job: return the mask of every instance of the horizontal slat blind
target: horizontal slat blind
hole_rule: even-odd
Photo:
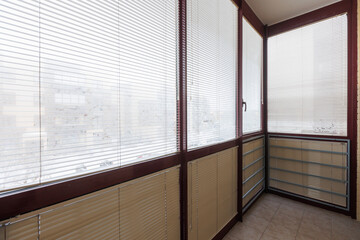
[[[268,131],[273,132],[330,135],[347,136],[347,71],[347,15],[341,15],[268,38]]]
[[[126,240],[139,239],[169,239],[173,240],[180,239],[180,202],[179,195],[180,191],[179,178],[179,167],[175,167],[170,169],[165,170],[106,189],[39,210],[35,212],[16,217],[0,224],[0,240],[19,239],[120,239]]]
[[[187,71],[188,131],[188,146],[190,149],[225,141],[235,138],[236,113],[236,109],[237,43],[237,8],[231,0],[189,0],[187,3]]]
[[[188,163],[188,235],[190,240],[211,239],[237,214],[237,148],[231,148],[218,153],[195,160]]]
[[[246,110],[243,106],[243,133],[245,134],[260,131],[261,129],[261,116],[262,94],[263,61],[263,38],[259,34],[247,20],[246,18],[243,18],[243,45],[242,49],[243,57],[243,64],[242,71],[243,69],[242,87],[243,99],[246,103]]]
[[[77,1],[54,1],[40,1],[40,77],[42,150],[41,155],[41,181],[45,181],[77,175],[106,168],[120,165],[119,141],[120,137],[119,122],[119,38],[117,12],[118,6],[116,2],[99,1],[93,4],[87,4]],[[100,13],[93,9],[99,9]]]
[[[1,11],[0,18],[0,28],[2,32],[0,36],[0,118],[1,122],[0,135],[0,150],[1,154],[0,163],[0,190],[8,189],[37,184],[40,182],[40,149],[39,85],[39,5],[38,1],[0,1],[0,7]]]
[[[176,130],[177,109],[176,104],[177,85],[176,81],[177,77],[177,0],[126,1],[120,0],[119,20],[120,40],[120,70],[121,134],[121,164],[127,164],[163,155],[177,151],[176,143],[177,139]]]
[[[4,34],[0,36],[0,74],[1,79],[0,88],[1,98],[0,117],[2,124],[0,142],[1,157],[0,164],[0,191],[12,189],[66,178],[130,164],[177,152],[177,24],[177,0],[125,1],[59,1],[51,0],[25,1],[15,0],[0,2],[0,26]]]

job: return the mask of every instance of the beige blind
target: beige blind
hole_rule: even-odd
[[[20,240],[18,239],[25,240],[37,240],[38,238],[38,216],[33,216],[35,217],[28,218],[21,221],[16,222],[5,227],[5,226],[0,227],[0,240]]]
[[[264,143],[264,138],[260,138],[243,144],[243,191],[243,199],[242,204],[244,208],[252,198],[264,188],[265,180],[265,164],[264,147],[265,141]]]
[[[341,142],[317,141],[289,139],[271,138],[270,141],[269,171],[270,187],[297,194],[314,199],[323,201],[344,207],[347,207],[348,193],[348,173],[347,142]]]
[[[179,192],[179,168],[176,167],[90,194],[31,213],[4,222],[0,228],[0,240],[19,239],[61,239],[137,239],[180,239],[180,215]]]
[[[189,239],[211,239],[236,215],[237,211],[237,148],[233,148],[188,163],[188,182],[189,186],[188,191],[189,198],[188,203],[188,231]]]
[[[235,149],[228,151],[224,151],[218,154],[218,210],[218,230],[222,229],[234,215],[237,211],[237,160],[236,155],[237,153]]]

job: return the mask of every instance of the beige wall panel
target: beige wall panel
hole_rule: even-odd
[[[243,157],[243,168],[244,168],[250,164],[254,161],[254,157],[253,155],[255,154],[251,153]]]
[[[113,239],[119,237],[119,219],[118,190],[116,189],[108,192],[97,195],[92,195],[88,198],[44,213],[40,215],[40,226],[41,232],[40,237],[43,239],[96,239],[100,238],[105,239]]]
[[[276,185],[276,187],[285,191],[286,191],[297,194],[302,195],[304,195],[304,188],[299,186],[297,186],[290,184],[279,182],[277,182]]]
[[[262,138],[258,138],[260,139],[257,139],[253,141],[254,147],[254,148],[261,147],[264,145],[264,139]]]
[[[302,158],[302,151],[300,150],[289,149],[277,148],[277,152],[276,155],[271,155],[276,157],[292,159],[297,160],[301,160]]]
[[[234,150],[232,149],[228,151],[224,151],[219,153],[218,164],[218,208],[217,206],[218,214],[218,232],[233,218],[236,213],[235,209],[233,209],[233,204],[234,186],[236,183],[233,176],[234,172],[233,169],[235,165],[234,163],[235,161]]]
[[[319,189],[330,191],[332,190],[332,185],[334,182],[329,180],[316,177],[308,176],[303,176],[303,185]]]
[[[301,148],[301,142],[297,140],[281,138],[276,138],[278,139],[274,139],[274,145],[281,146],[292,147],[297,148]]]
[[[174,170],[166,173],[166,200],[167,232],[167,239],[180,239],[180,192],[179,185],[180,187],[179,178],[179,170]]]
[[[263,148],[256,150],[254,153],[254,161],[258,159],[259,159],[259,158],[264,156],[264,148]]]
[[[303,167],[303,172],[308,174],[325,177],[330,178],[332,177],[332,172],[333,168],[331,167],[321,165],[311,164],[304,164]]]
[[[332,203],[343,207],[346,207],[347,203],[346,200],[348,200],[344,197],[332,194]]]
[[[300,172],[300,174],[303,170],[303,164],[300,162],[291,161],[279,159],[275,159],[276,160],[276,164],[275,167],[281,169],[292,171]],[[275,158],[271,158],[273,159]]]
[[[244,154],[252,150],[253,149],[254,149],[253,143],[251,142],[246,142],[248,143],[244,143],[242,146],[243,150],[243,154]]]
[[[319,163],[328,164],[332,164],[332,154],[330,153],[324,153],[320,152],[308,151],[304,150],[303,152],[302,150],[302,159],[303,161],[307,161]]]
[[[6,232],[6,240],[37,240],[38,238],[38,217],[37,216],[11,224],[5,227],[1,227],[0,230],[0,240],[4,240],[5,238],[5,230]]]
[[[336,192],[337,193],[346,195],[347,189],[346,190],[347,186],[346,183],[336,182],[333,181],[332,183],[331,190],[332,188],[332,192]]]
[[[332,203],[332,194],[315,190],[311,189],[305,189],[305,196],[319,200]]]
[[[198,194],[198,180],[197,182],[198,177],[197,173],[198,169],[198,163],[197,161],[193,161],[188,163],[188,236],[189,240],[197,240],[198,224],[197,212]]]
[[[277,179],[280,180],[288,182],[302,185],[303,183],[303,176],[299,174],[297,174],[281,171],[275,170],[271,169],[273,170],[269,170],[276,172]]]
[[[237,213],[237,148],[232,148],[188,163],[188,239],[193,240],[210,239],[216,235]]]
[[[335,179],[342,180],[346,180],[347,176],[347,171],[346,169],[338,168],[332,168],[331,171],[331,177]]]
[[[343,166],[343,167],[347,166],[347,160],[346,155],[335,154],[331,154],[331,162],[330,164],[337,166]]]
[[[259,185],[255,188],[254,188],[252,192],[247,195],[243,200],[242,206],[245,207],[248,202],[263,188],[263,185],[261,184]]]
[[[198,165],[198,177],[199,185],[198,192],[199,196],[198,211],[198,240],[204,240],[211,239],[217,232],[217,155],[211,155],[210,157],[199,160]]]
[[[162,175],[153,176],[146,180],[133,183],[121,187],[119,192],[120,200],[120,220],[121,224],[120,235],[121,239],[127,240],[136,239],[166,239],[165,216],[165,180],[164,182],[165,174],[160,174]]]

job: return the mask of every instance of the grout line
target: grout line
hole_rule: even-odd
[[[295,239],[296,239],[299,233],[300,228],[302,224],[305,211],[305,210],[304,208],[302,215],[298,228],[296,234]]]
[[[274,217],[278,212],[280,208],[283,203],[280,203],[278,207],[273,215],[264,231],[263,230],[262,234],[259,239],[261,239],[271,223]]]

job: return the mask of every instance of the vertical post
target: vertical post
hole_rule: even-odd
[[[268,68],[267,64],[268,54],[268,45],[267,47],[268,39],[268,26],[266,25],[265,24],[264,28],[263,49],[263,101],[263,120],[263,130],[265,138],[264,141],[265,146],[264,150],[265,160],[265,192],[267,192],[268,186],[268,156],[268,126],[267,124],[268,114],[267,87]]]
[[[238,55],[237,78],[237,117],[237,122],[238,154],[238,196],[237,209],[238,211],[239,221],[242,221],[242,177],[242,153],[243,155],[242,146],[242,108],[242,100],[243,96],[242,91],[242,24],[243,18],[242,1],[237,1],[238,7]]]
[[[185,240],[188,239],[188,232],[187,228],[188,224],[188,212],[187,207],[188,201],[187,170],[187,161],[186,157],[187,145],[187,85],[186,67],[187,61],[186,52],[187,54],[186,47],[186,0],[179,0],[179,43],[178,56],[179,66],[178,65],[179,96],[178,126],[179,148],[181,161],[180,174],[180,209],[181,217],[180,221],[181,225],[181,239]]]
[[[350,214],[352,218],[356,219],[357,187],[357,103],[357,47],[357,0],[348,0],[351,4],[350,10],[348,13],[348,92],[348,136],[350,140]]]

